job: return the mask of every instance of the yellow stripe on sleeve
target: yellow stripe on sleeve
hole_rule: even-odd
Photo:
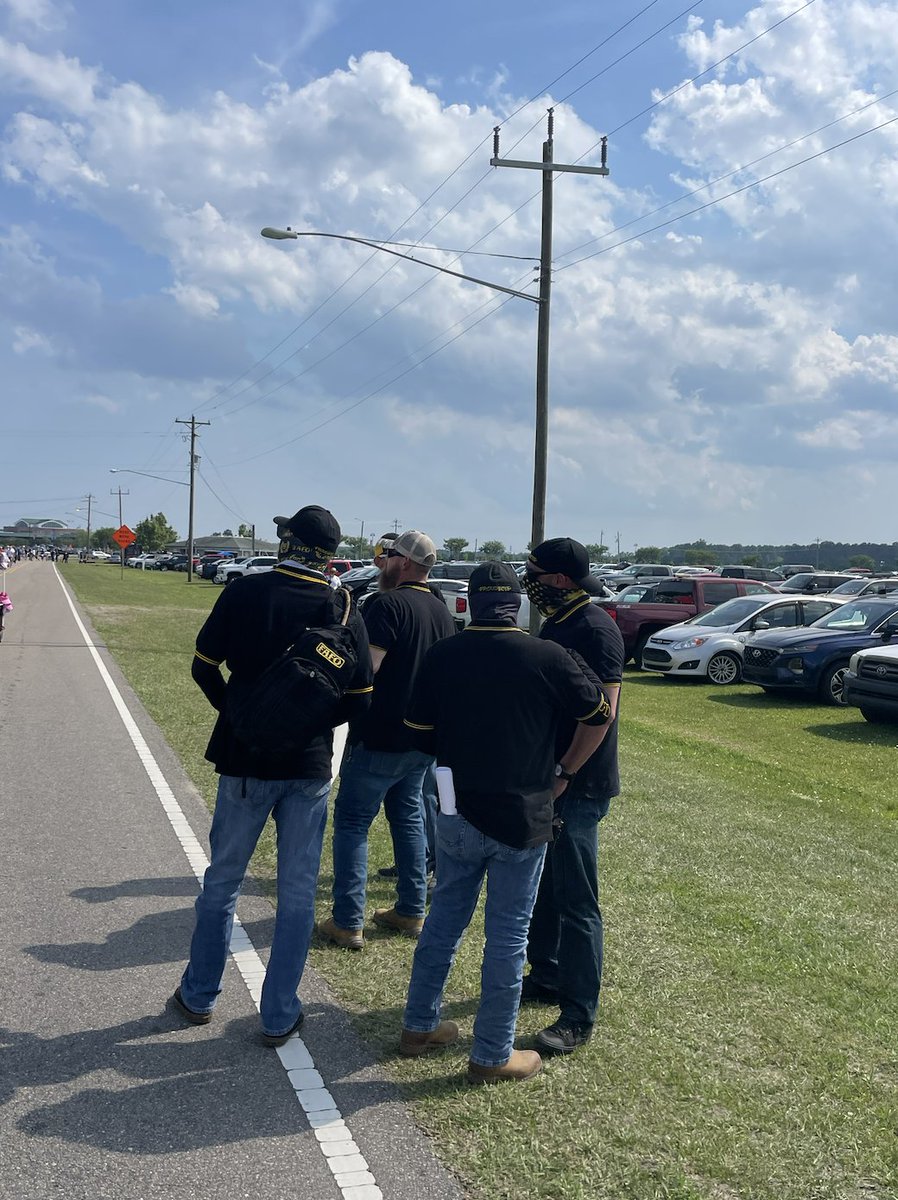
[[[429,724],[419,724],[412,722],[407,719],[404,719],[404,724],[410,728],[421,731],[431,731],[435,729],[435,725]]]
[[[199,651],[195,649],[195,657],[208,664],[216,667],[220,665],[222,660],[215,660],[204,655]]]

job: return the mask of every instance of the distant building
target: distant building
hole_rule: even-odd
[[[0,538],[2,542],[36,545],[66,544],[72,541],[77,531],[62,520],[51,518],[36,518],[22,517],[12,525],[3,526]]]
[[[252,538],[235,536],[208,535],[194,537],[194,553],[198,554],[215,552],[222,553],[232,553],[238,556],[254,554],[276,554],[278,547],[278,542],[264,541],[257,538],[254,543]],[[187,553],[188,543],[186,539],[166,544],[166,550]]]

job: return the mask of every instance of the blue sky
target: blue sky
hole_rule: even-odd
[[[632,548],[701,538],[737,542],[894,539],[898,492],[898,334],[896,326],[897,124],[867,133],[897,115],[898,8],[865,0],[760,0],[654,1],[436,6],[344,0],[235,6],[0,0],[0,369],[6,382],[0,520],[77,512],[89,491],[101,513],[118,509],[109,489],[123,482],[126,521],[161,510],[185,533],[187,449],[175,418],[202,418],[196,528],[203,533],[249,521],[267,535],[272,515],[315,501],[332,507],[348,533],[399,525],[522,548],[530,533],[536,307],[342,242],[261,240],[264,224],[423,243],[420,258],[526,291],[533,263],[503,256],[538,256],[537,173],[488,170],[492,126],[502,125],[502,154],[539,158],[546,106],[556,105],[556,158],[574,162],[608,133],[610,178],[560,176],[556,184],[548,531]],[[856,141],[722,200],[721,196],[860,133]]]

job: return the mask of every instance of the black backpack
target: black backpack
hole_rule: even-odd
[[[347,625],[351,608],[351,594],[342,588],[328,599],[343,609],[332,624],[306,628],[288,648],[252,682],[229,681],[226,696],[226,715],[233,734],[255,754],[282,757],[305,748],[311,739],[331,730],[338,705],[357,668],[358,658],[355,640]]]

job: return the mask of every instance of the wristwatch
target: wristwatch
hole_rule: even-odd
[[[576,772],[569,772],[564,769],[560,763],[555,766],[554,774],[556,778],[559,778],[569,782],[575,778]]]

